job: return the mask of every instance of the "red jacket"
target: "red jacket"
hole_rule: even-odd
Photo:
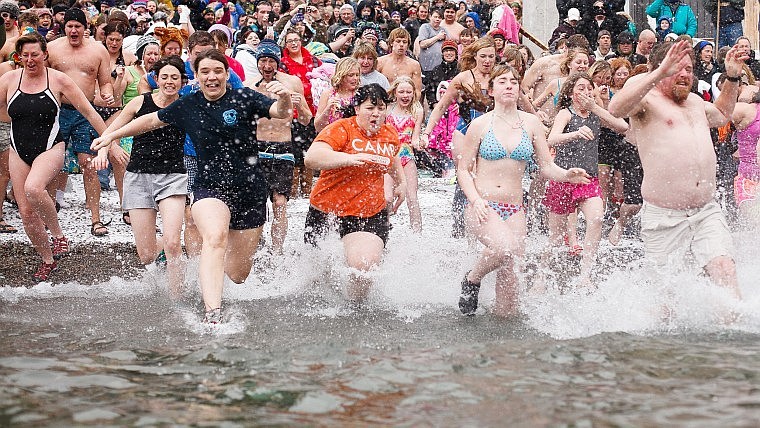
[[[291,58],[287,49],[284,50],[282,59],[281,60],[281,69],[288,74],[298,77],[302,81],[304,88],[304,93],[306,101],[312,110],[312,114],[316,114],[316,108],[314,105],[312,96],[310,79],[306,75],[306,74],[322,64],[319,59],[313,57],[309,51],[306,48],[302,47],[301,52],[303,63],[299,63]]]

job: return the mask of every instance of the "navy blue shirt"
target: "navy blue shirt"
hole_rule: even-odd
[[[157,113],[161,121],[175,126],[185,131],[194,143],[198,158],[198,172],[193,189],[211,189],[223,192],[227,190],[239,191],[254,190],[262,186],[266,190],[266,182],[258,165],[258,146],[256,138],[256,121],[260,118],[270,118],[269,109],[275,101],[249,88],[227,90],[224,96],[215,101],[208,101],[200,91],[182,97]]]

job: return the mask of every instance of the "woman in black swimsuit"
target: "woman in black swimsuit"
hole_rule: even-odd
[[[42,258],[42,263],[32,278],[38,281],[46,281],[57,268],[56,260],[69,253],[69,245],[59,225],[53,201],[45,189],[62,167],[64,156],[64,144],[59,135],[59,123],[60,99],[64,96],[85,116],[99,133],[104,132],[105,124],[78,87],[66,74],[43,66],[47,56],[46,42],[37,32],[19,37],[14,48],[20,55],[23,68],[8,72],[0,84],[0,109],[6,108],[11,119],[11,142],[13,150],[10,154],[9,164],[14,191],[25,230],[34,247]],[[46,226],[52,236],[52,246],[46,230]]]

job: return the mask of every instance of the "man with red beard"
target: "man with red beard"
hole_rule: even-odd
[[[733,242],[721,207],[715,202],[716,158],[709,129],[724,125],[731,116],[737,99],[742,64],[746,56],[735,47],[728,52],[725,63],[728,78],[722,92],[714,104],[703,101],[699,96],[690,92],[693,80],[693,52],[689,42],[665,43],[654,49],[649,58],[650,72],[630,79],[620,91],[616,93],[609,105],[609,112],[617,117],[629,117],[644,171],[642,187],[643,205],[641,212],[641,236],[644,242],[646,255],[657,261],[682,261],[687,251],[713,281],[724,287],[737,298],[741,298],[733,256]]]

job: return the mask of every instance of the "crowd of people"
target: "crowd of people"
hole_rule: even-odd
[[[459,306],[464,315],[476,314],[481,279],[496,272],[495,314],[507,316],[517,313],[527,236],[549,233],[540,263],[546,267],[558,251],[581,261],[577,288],[593,290],[598,248],[604,238],[616,245],[625,237],[642,240],[646,255],[660,262],[681,261],[686,253],[712,280],[740,299],[729,220],[752,226],[760,224],[757,195],[760,130],[760,63],[736,20],[744,2],[729,0],[718,39],[697,39],[694,12],[683,2],[654,0],[645,12],[658,21],[655,29],[635,24],[622,11],[624,1],[557,1],[560,23],[542,53],[522,43],[522,1],[364,0],[357,3],[324,0],[198,1],[135,0],[129,3],[33,0],[31,4],[2,0],[0,10],[4,23],[0,92],[0,198],[16,203],[25,231],[42,261],[32,278],[48,282],[70,249],[57,218],[69,173],[82,173],[92,236],[103,237],[110,231],[100,215],[101,179],[113,173],[125,222],[131,224],[139,259],[150,270],[165,266],[170,292],[181,293],[186,256],[199,258],[199,279],[207,323],[221,323],[224,276],[239,284],[247,280],[268,217],[271,223],[271,254],[281,254],[289,228],[287,205],[291,198],[308,197],[310,205],[304,227],[304,243],[319,247],[330,230],[339,233],[351,275],[346,295],[353,301],[365,300],[389,239],[392,215],[406,201],[412,233],[444,226],[426,223],[417,196],[420,170],[457,179],[452,209],[452,237],[472,236],[484,246],[474,266],[463,276]],[[538,294],[549,285],[539,273],[531,286]],[[0,233],[17,233],[12,225],[0,220]],[[630,222],[638,213],[640,232]]]

